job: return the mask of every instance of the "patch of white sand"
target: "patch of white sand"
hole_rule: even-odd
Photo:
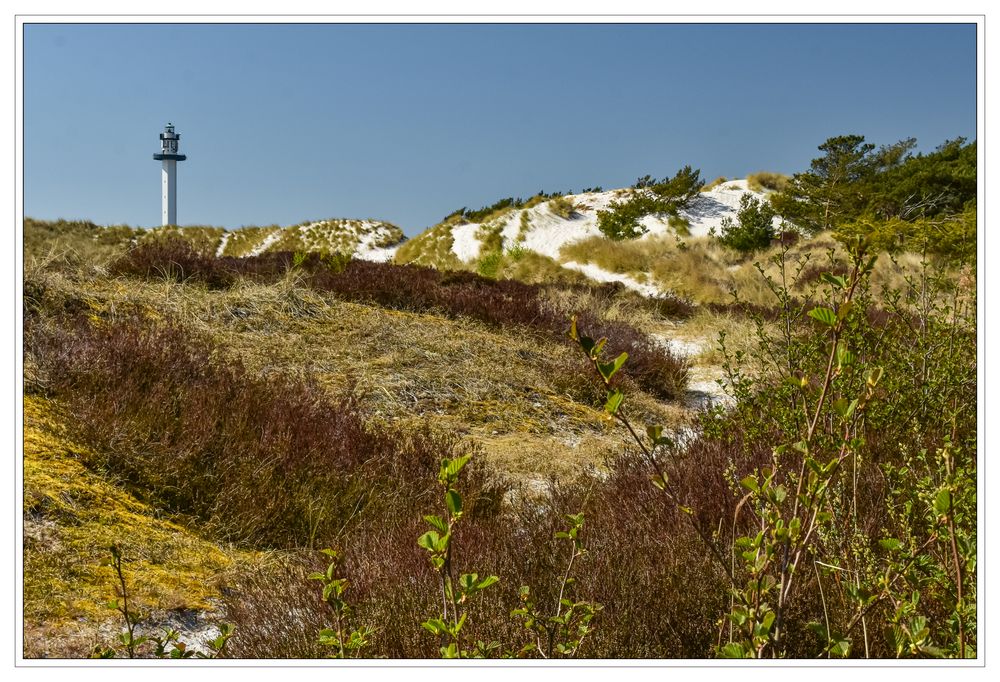
[[[363,221],[361,225],[363,232],[354,253],[355,258],[371,261],[380,262],[391,261],[402,242],[388,246],[375,246],[376,243],[381,242],[390,235],[390,229],[386,225],[369,221]]]
[[[216,253],[216,257],[222,257],[224,254],[225,248],[230,237],[232,233],[228,232],[224,232],[222,236],[218,247]]]
[[[476,235],[480,225],[476,223],[466,223],[464,224],[452,227],[452,235],[453,239],[452,250],[459,259],[464,262],[469,262],[477,259],[482,245]]]
[[[259,245],[249,252],[248,256],[258,256],[265,252],[268,248],[279,240],[282,233],[282,229],[275,229],[266,236]]]
[[[649,297],[654,297],[660,294],[659,289],[654,286],[640,282],[628,275],[608,272],[592,264],[583,264],[572,261],[563,263],[563,267],[581,272],[589,278],[599,282],[618,282],[630,289],[634,290],[643,295]]]

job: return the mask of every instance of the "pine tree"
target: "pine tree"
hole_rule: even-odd
[[[814,233],[829,229],[857,216],[865,201],[864,183],[876,172],[878,164],[877,155],[873,154],[876,145],[865,143],[865,137],[858,135],[847,135],[829,138],[818,150],[825,152],[824,156],[812,160],[809,172],[795,174],[787,190],[775,194],[771,200],[775,209],[807,232]]]

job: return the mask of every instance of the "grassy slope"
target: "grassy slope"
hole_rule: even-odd
[[[144,611],[158,613],[174,610],[212,610],[219,595],[217,579],[240,555],[206,541],[177,524],[158,518],[155,511],[110,481],[84,467],[80,460],[84,449],[74,443],[62,427],[58,406],[30,394],[25,398],[24,443],[24,608],[26,656],[86,656],[91,646],[119,629],[118,615],[103,606],[114,594],[115,577],[110,567],[100,565],[112,543],[119,543],[127,560],[126,576],[136,604]]]
[[[620,445],[621,437],[600,408],[599,396],[584,368],[575,384],[561,386],[552,367],[580,362],[579,352],[567,344],[518,329],[496,330],[471,320],[453,320],[435,315],[410,313],[339,301],[298,285],[293,277],[273,286],[245,285],[222,291],[164,281],[146,282],[102,278],[80,281],[49,272],[44,276],[50,305],[76,307],[79,302],[100,314],[135,309],[174,320],[208,334],[224,353],[240,358],[252,372],[309,374],[336,395],[356,381],[374,418],[414,424],[428,419],[435,428],[457,432],[482,443],[500,470],[533,478],[572,473],[582,464],[600,464],[603,455]],[[639,413],[669,424],[681,419],[680,409],[637,393],[633,401]]]
[[[168,237],[181,237],[202,253],[215,255],[228,232],[222,255],[239,257],[248,255],[273,234],[274,238],[265,251],[294,251],[349,252],[354,250],[368,231],[382,230],[382,237],[375,240],[374,246],[390,246],[404,239],[403,231],[392,224],[380,221],[365,221],[349,219],[331,219],[304,223],[283,228],[278,226],[248,227],[228,231],[221,227],[202,226],[164,227],[145,229],[122,226],[103,227],[84,221],[41,221],[25,218],[25,253],[42,259],[48,256],[94,262],[110,258],[124,250],[135,240]]]
[[[657,237],[639,240],[616,242],[603,237],[590,238],[566,245],[560,253],[562,259],[594,264],[610,272],[630,275],[638,279],[647,276],[663,289],[675,292],[700,304],[733,302],[731,291],[738,291],[741,301],[764,306],[774,306],[776,301],[757,268],[760,263],[768,276],[780,282],[782,272],[772,260],[780,254],[781,247],[775,246],[760,252],[744,256],[723,247],[710,237],[697,237],[682,241],[671,238]],[[788,250],[786,276],[793,293],[801,293],[807,285],[815,281],[819,271],[831,269],[830,251],[839,262],[846,262],[844,248],[825,232],[811,239],[803,239]],[[905,284],[903,276],[917,274],[919,258],[916,254],[904,253],[893,260],[883,255],[877,263],[872,282],[876,288],[902,289]],[[796,264],[808,261],[798,278]]]
[[[428,229],[404,243],[396,253],[395,262],[402,264],[409,263],[434,267],[441,269],[462,269],[463,265],[452,250],[454,240],[451,228],[460,223],[454,219],[450,219]]]

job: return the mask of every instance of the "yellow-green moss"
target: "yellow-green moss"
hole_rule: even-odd
[[[34,396],[26,396],[24,426],[24,617],[27,624],[71,631],[117,617],[103,605],[115,595],[113,570],[101,564],[113,542],[122,545],[129,591],[139,609],[147,611],[182,609],[211,610],[219,592],[217,577],[240,556],[209,542],[177,524],[157,517],[158,512],[81,464],[86,450],[67,437],[54,404]]]

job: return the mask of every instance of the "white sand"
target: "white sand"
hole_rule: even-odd
[[[222,236],[218,247],[216,253],[216,257],[223,257],[226,245],[232,233],[230,232],[224,232]]]
[[[452,250],[459,259],[464,262],[469,262],[478,258],[481,247],[481,244],[476,235],[480,225],[477,223],[466,223],[452,228],[452,233],[453,241]]]
[[[265,252],[268,248],[279,240],[283,231],[279,228],[274,230],[268,234],[266,236],[259,245],[249,252],[248,256],[258,256]]]
[[[618,282],[629,288],[647,297],[655,297],[661,293],[657,287],[640,282],[628,275],[608,272],[592,264],[581,264],[574,261],[563,262],[563,267],[581,272],[589,278],[601,283]]]
[[[386,262],[391,261],[402,242],[386,247],[375,246],[374,244],[381,241],[391,233],[387,225],[366,220],[360,223],[361,235],[354,253],[354,258],[378,262]]]

